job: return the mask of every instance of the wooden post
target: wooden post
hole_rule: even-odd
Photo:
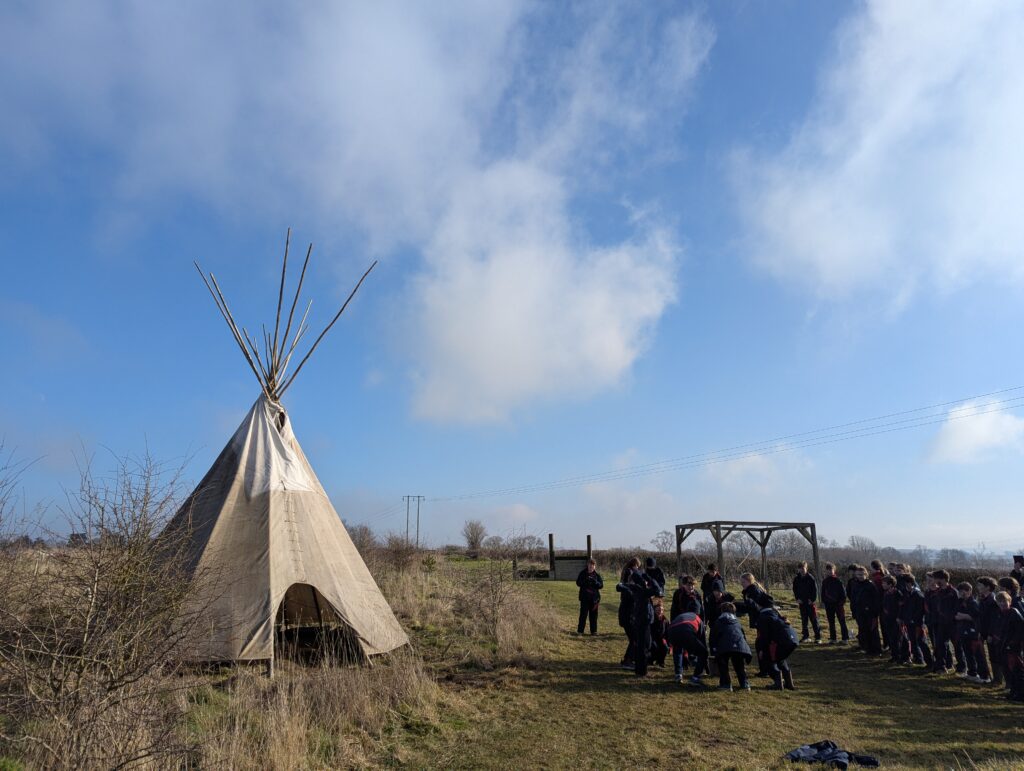
[[[724,554],[721,531],[721,523],[715,523],[715,527],[713,532],[717,548],[718,569],[722,576],[724,581],[726,577],[725,575]]]
[[[549,571],[551,580],[555,580],[555,560],[554,537],[554,533],[549,533],[548,537],[549,547]]]
[[[587,555],[588,560],[592,559],[592,537],[589,533],[586,537],[587,543],[587,549],[586,547]]]
[[[681,577],[683,575],[682,554],[682,540],[680,528],[678,525],[676,528],[676,542],[677,564],[677,577]]]
[[[768,538],[771,531],[766,531],[762,530],[759,542],[761,554],[761,574],[760,579],[766,586],[768,585],[767,576],[767,564],[766,549]]]
[[[820,567],[819,552],[816,533],[816,525],[812,522],[810,526],[812,553],[815,569],[815,580],[817,581],[820,595],[820,588],[822,579],[822,575]]]

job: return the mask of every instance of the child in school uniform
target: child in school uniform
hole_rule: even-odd
[[[986,684],[991,682],[990,674],[982,640],[978,627],[980,621],[981,611],[980,603],[974,598],[972,585],[968,582],[962,582],[957,587],[960,599],[956,615],[957,637],[962,648],[965,665],[964,677],[972,682]]]
[[[857,639],[862,651],[872,656],[881,655],[882,651],[879,636],[879,618],[881,607],[881,600],[876,585],[868,576],[867,568],[860,566],[856,566],[855,578],[850,588],[851,611],[858,625]]]
[[[925,597],[912,574],[905,571],[897,580],[897,589],[901,596],[899,620],[909,660],[914,664],[923,664],[930,669],[933,665],[933,659],[924,627],[925,607]]]
[[[949,584],[949,572],[940,569],[932,572],[932,576],[935,587],[933,616],[935,643],[933,671],[937,673],[948,671],[954,667],[954,660],[956,636],[956,614],[960,599],[956,589]]]
[[[712,591],[713,583],[716,579],[721,581],[721,576],[715,563],[709,563],[700,583],[702,598],[702,603],[707,607]]]
[[[1024,660],[1022,660],[1022,647],[1024,647],[1024,618],[1014,605],[1009,592],[1001,591],[996,594],[995,599],[1000,611],[994,632],[998,650],[1002,658],[1006,681],[1009,691],[1009,699],[1013,701],[1024,701]]]
[[[977,627],[980,637],[985,643],[989,661],[991,682],[995,685],[1000,685],[1004,682],[1003,667],[993,641],[993,636],[995,625],[999,615],[999,608],[994,597],[998,589],[998,585],[994,578],[987,576],[983,576],[978,579],[977,583],[980,611]]]
[[[762,608],[758,615],[757,622],[758,637],[765,643],[765,654],[769,667],[769,674],[774,684],[768,688],[771,690],[795,690],[792,673],[788,660],[790,655],[798,645],[796,633],[785,617],[773,607]]]
[[[693,613],[699,616],[704,617],[704,609],[701,600],[696,591],[695,581],[691,575],[683,575],[679,581],[679,586],[673,594],[669,618],[673,620],[683,613]]]
[[[717,606],[719,614],[712,632],[713,644],[720,678],[719,689],[731,691],[732,686],[729,668],[730,662],[736,674],[739,688],[750,691],[745,665],[751,661],[752,655],[739,620],[735,614],[736,608],[732,602],[724,601]]]
[[[897,580],[892,574],[886,574],[882,579],[883,594],[882,599],[881,625],[883,630],[883,635],[889,642],[890,659],[893,663],[902,664],[909,656],[909,646],[904,645],[899,619],[899,612],[901,604],[901,596],[897,590]]]
[[[808,572],[808,565],[805,561],[798,566],[798,571],[793,580],[792,587],[794,598],[798,604],[802,627],[802,641],[809,641],[808,626],[809,622],[814,632],[816,645],[821,643],[821,635],[816,606],[818,591],[816,578]]]
[[[821,588],[822,601],[824,605],[829,626],[830,644],[835,644],[837,639],[836,630],[837,620],[841,633],[841,641],[846,644],[849,640],[849,632],[847,628],[845,606],[847,599],[847,593],[842,581],[836,574],[835,564],[825,563],[825,576],[822,581]]]
[[[661,598],[653,598],[652,603],[654,610],[654,618],[651,624],[651,664],[664,669],[666,657],[668,652],[667,633],[668,621],[665,616]]]
[[[672,649],[676,683],[681,683],[683,679],[684,661],[689,658],[693,666],[693,674],[690,679],[691,685],[701,685],[701,675],[705,669],[708,652],[705,640],[706,632],[703,622],[699,615],[691,612],[685,612],[673,618],[667,629],[667,639]]]
[[[741,575],[740,580],[742,588],[742,600],[737,603],[737,616],[747,614],[750,628],[756,630],[758,615],[763,608],[774,606],[774,600],[752,573],[747,572]],[[758,663],[758,677],[766,677],[770,675],[770,665],[766,652],[766,643],[758,633],[755,643],[755,653]]]

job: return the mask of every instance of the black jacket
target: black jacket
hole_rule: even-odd
[[[603,587],[603,581],[599,573],[595,572],[589,574],[585,568],[579,574],[575,582],[579,588],[578,598],[580,602],[584,602],[595,605],[601,600],[600,591]]]
[[[758,614],[756,625],[759,640],[776,644],[776,653],[775,660],[779,661],[789,655],[798,646],[797,637],[795,631],[779,614],[775,608],[765,608]]]
[[[666,583],[666,578],[664,572],[660,567],[655,566],[646,569],[646,575],[650,578],[658,583],[662,588],[664,590]]]
[[[958,637],[962,640],[975,640],[980,637],[978,626],[981,613],[980,603],[971,596],[966,599],[960,599],[957,610],[958,613],[965,613],[971,616],[971,620],[956,619],[956,625]]]
[[[792,585],[794,599],[800,602],[802,601],[814,603],[817,599],[817,582],[814,576],[809,573],[805,574],[798,574],[794,577]]]
[[[683,613],[694,613],[703,618],[704,612],[703,604],[698,596],[694,593],[680,587],[674,592],[671,605],[669,617],[673,619]]]
[[[684,613],[673,618],[667,629],[667,640],[674,649],[689,649],[692,644],[698,641],[702,644],[705,636],[705,627],[701,618],[698,614]]]
[[[749,645],[746,640],[741,626],[737,617],[729,612],[718,617],[712,631],[711,646],[717,655],[737,653],[743,655],[749,663],[752,656]]]
[[[632,628],[639,628],[652,623],[654,619],[654,611],[649,598],[663,595],[662,587],[643,573],[635,573],[627,583],[619,583],[616,587],[617,591],[630,595],[628,622]]]
[[[994,594],[990,593],[988,596],[980,600],[980,613],[977,626],[982,639],[987,639],[991,636],[1000,612],[998,605],[995,600]]]
[[[898,620],[905,625],[919,627],[923,626],[925,613],[925,597],[919,586],[908,586],[904,583],[905,588],[898,590],[901,595],[901,602],[898,616]]]
[[[847,593],[842,581],[836,576],[827,576],[822,580],[821,592],[822,600],[826,607],[836,607],[846,602],[847,598]]]
[[[851,604],[851,611],[857,619],[863,619],[879,616],[881,609],[880,599],[877,588],[872,580],[869,578],[862,581],[853,581],[850,594]]]
[[[935,604],[937,616],[936,620],[941,623],[952,626],[956,623],[955,617],[958,610],[960,599],[957,590],[952,586],[947,584],[945,588],[937,591],[936,595]]]
[[[1002,652],[1008,652],[1019,653],[1024,643],[1024,618],[1016,608],[1012,607],[1005,611],[1001,610],[996,620],[993,635],[998,642],[998,649]]]
[[[721,576],[717,571],[713,573],[706,572],[702,578],[701,583],[701,588],[702,598],[705,605],[708,603],[708,599],[711,595],[713,582],[717,579],[720,580]]]
[[[663,615],[661,619],[655,618],[650,626],[652,643],[657,643],[665,640],[667,635],[668,621]]]
[[[891,591],[883,591],[881,599],[881,616],[884,621],[891,623],[897,622],[902,601],[902,597],[898,590],[894,589]]]
[[[742,590],[742,601],[737,604],[737,615],[747,614],[749,621],[749,625],[751,629],[755,628],[758,614],[762,608],[774,606],[774,600],[772,596],[756,584],[751,584]]]

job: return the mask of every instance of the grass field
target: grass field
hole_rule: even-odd
[[[527,590],[557,610],[565,630],[535,661],[519,668],[449,673],[444,684],[458,694],[437,729],[404,742],[400,762],[417,767],[478,768],[647,767],[746,769],[782,767],[781,756],[793,746],[828,738],[853,751],[877,756],[887,768],[1024,768],[1024,707],[1007,703],[1000,689],[965,683],[957,677],[925,675],[922,668],[896,667],[884,659],[870,660],[852,647],[804,646],[791,657],[798,691],[778,693],[764,690],[767,680],[753,678],[754,691],[728,693],[675,685],[670,665],[639,680],[617,667],[626,643],[616,623],[617,594],[606,590],[598,637],[575,637],[577,587],[567,582],[530,582]]]

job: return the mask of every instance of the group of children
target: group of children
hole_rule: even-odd
[[[869,568],[850,564],[845,584],[832,564],[827,562],[819,593],[826,612],[831,644],[850,642],[846,605],[856,625],[856,642],[868,655],[888,655],[898,664],[928,666],[935,674],[953,671],[975,683],[1005,683],[1010,700],[1024,701],[1024,600],[1019,593],[1023,562],[1006,578],[979,577],[975,587],[965,581],[953,587],[947,570],[929,572],[923,589],[907,565],[891,562],[887,569],[876,559]],[[628,645],[620,665],[644,677],[649,665],[663,667],[671,651],[676,681],[683,683],[686,669],[691,669],[690,684],[702,685],[702,677],[717,668],[720,689],[732,690],[731,668],[741,689],[751,689],[746,667],[756,655],[758,674],[772,679],[772,690],[795,689],[788,658],[801,641],[823,642],[818,616],[819,586],[805,562],[800,565],[792,583],[793,597],[799,610],[802,629],[801,640],[769,594],[751,573],[741,575],[742,594],[738,599],[726,591],[724,581],[714,564],[709,565],[698,588],[693,576],[683,575],[665,614],[665,574],[650,557],[643,568],[635,558],[624,566],[616,589],[620,594],[619,623],[627,633]],[[592,634],[596,632],[596,610],[602,583],[592,560],[579,577],[581,609],[578,630],[582,634],[589,615]],[[756,636],[753,652],[746,640],[740,620],[745,615]]]
[[[877,559],[870,566],[850,565],[845,586],[831,563],[826,563],[821,593],[828,620],[831,644],[836,642],[836,621],[841,629],[841,642],[849,641],[845,609],[847,601],[857,628],[857,644],[868,655],[882,655],[887,650],[894,663],[925,666],[935,673],[955,672],[975,684],[1004,683],[1012,700],[1024,702],[1024,600],[1020,595],[1020,565],[1008,576],[998,580],[984,575],[973,584],[964,581],[954,586],[946,569],[927,572],[923,589],[906,563],[890,563],[887,570]],[[808,639],[808,621],[818,642],[822,639],[816,611],[816,583],[804,564],[793,585],[794,597],[801,605],[804,640]]]
[[[760,675],[771,678],[770,690],[795,690],[788,658],[798,645],[795,631],[775,606],[775,602],[750,572],[742,575],[743,595],[739,600],[726,591],[724,581],[714,568],[703,579],[700,594],[692,576],[682,575],[667,616],[664,609],[665,579],[653,558],[648,558],[645,570],[635,558],[624,567],[616,588],[620,595],[619,622],[626,632],[629,643],[620,666],[633,670],[638,677],[645,676],[649,665],[663,667],[671,650],[676,682],[683,683],[686,669],[691,669],[689,684],[700,686],[704,675],[711,675],[712,665],[717,671],[720,690],[733,690],[731,671],[735,673],[738,687],[743,690],[751,690],[746,667],[756,655]],[[756,630],[754,652],[749,646],[740,621],[743,615],[748,617],[750,628]]]

